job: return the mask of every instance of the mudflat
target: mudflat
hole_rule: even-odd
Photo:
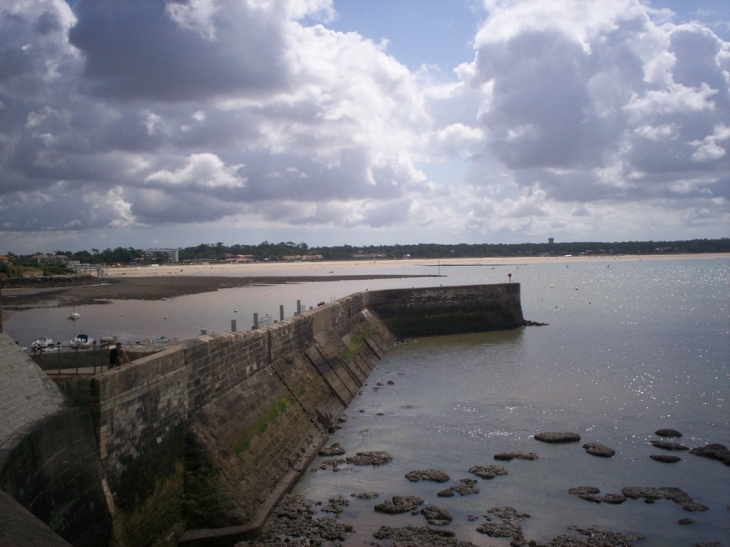
[[[8,311],[42,307],[67,307],[73,305],[107,304],[109,300],[162,300],[187,295],[216,291],[220,289],[238,287],[348,280],[364,280],[375,279],[439,277],[435,275],[420,275],[390,274],[384,275],[368,274],[364,275],[281,276],[258,276],[246,277],[174,275],[142,277],[109,277],[102,283],[87,286],[32,289],[4,290],[2,296],[4,309]]]

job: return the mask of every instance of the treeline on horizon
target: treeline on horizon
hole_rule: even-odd
[[[389,259],[413,258],[418,259],[510,257],[558,256],[565,255],[593,255],[598,256],[652,254],[694,254],[730,252],[730,238],[716,239],[702,239],[683,241],[658,241],[539,243],[498,244],[434,244],[389,245],[310,247],[305,243],[286,242],[272,243],[265,241],[257,245],[236,244],[228,246],[221,243],[205,243],[192,247],[178,248],[179,262],[210,261],[220,261],[241,256],[250,256],[256,261],[280,261],[287,257],[302,255],[320,255],[322,260]],[[75,252],[57,250],[56,255],[64,255],[69,259],[91,264],[165,263],[169,261],[168,254],[161,252],[155,253],[153,258],[147,257],[141,249],[119,247],[112,249]]]

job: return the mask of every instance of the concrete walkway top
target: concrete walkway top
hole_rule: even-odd
[[[0,454],[11,448],[13,438],[20,432],[39,420],[56,412],[65,406],[63,395],[54,382],[21,349],[9,336],[0,332]]]

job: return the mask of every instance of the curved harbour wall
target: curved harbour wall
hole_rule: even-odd
[[[232,544],[258,527],[278,500],[304,472],[331,429],[396,336],[413,336],[519,327],[523,324],[518,284],[363,292],[319,307],[260,330],[199,337],[134,361],[132,365],[87,378],[73,377],[58,382],[68,399],[90,415],[100,474],[83,479],[97,485],[81,496],[88,507],[98,507],[99,492],[103,492],[103,511],[112,533],[111,545],[123,546]],[[13,448],[0,473],[21,475],[29,471],[10,471],[23,456],[22,441]],[[74,545],[88,545],[82,539],[66,537]],[[30,510],[56,530],[46,515]]]

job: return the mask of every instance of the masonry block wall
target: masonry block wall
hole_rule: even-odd
[[[219,528],[243,525],[256,521],[274,497],[283,494],[281,484],[296,481],[342,411],[353,398],[392,338],[363,307],[364,299],[355,296],[322,306],[261,330],[203,336],[134,362],[133,366],[110,371],[94,378],[88,388],[78,381],[64,389],[78,402],[86,400],[93,409],[100,453],[117,542],[126,547],[149,545],[157,538],[175,535],[183,528]]]
[[[366,293],[366,307],[385,323],[387,327],[395,336],[404,337],[439,335],[515,328],[523,326],[523,318],[520,299],[520,285],[516,283],[505,284],[385,290]]]

